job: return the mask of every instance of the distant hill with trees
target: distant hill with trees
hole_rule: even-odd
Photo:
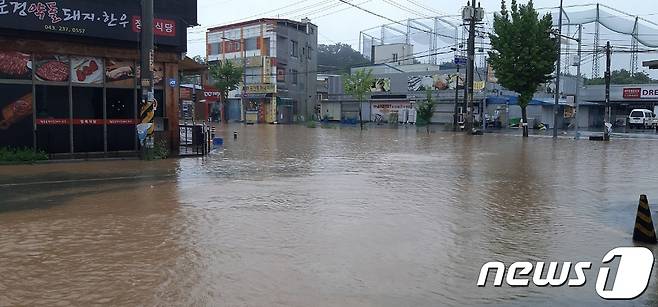
[[[350,45],[342,43],[337,43],[332,45],[322,44],[318,45],[318,73],[339,74],[346,74],[350,72],[350,68],[357,66],[362,66],[367,65],[371,62],[359,52],[353,49]]]
[[[628,70],[623,69],[619,70],[612,71],[611,76],[611,84],[658,84],[658,80],[651,78],[648,73],[644,72],[638,72],[633,75]],[[585,85],[605,85],[605,78],[601,77],[602,78],[585,79]]]

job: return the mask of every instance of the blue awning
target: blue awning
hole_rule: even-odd
[[[486,98],[487,104],[490,105],[518,105],[518,96],[507,96],[503,95],[505,96],[490,96]],[[540,105],[549,104],[545,102],[540,100],[534,99],[532,99],[529,104],[530,105]]]

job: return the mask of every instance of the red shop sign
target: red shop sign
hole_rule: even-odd
[[[623,91],[623,98],[626,99],[640,99],[642,96],[642,89],[640,88],[624,88]]]

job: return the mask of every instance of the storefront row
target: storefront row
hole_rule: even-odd
[[[66,54],[67,48],[60,47],[57,54],[43,54],[34,52],[38,44],[23,43],[20,50],[0,50],[0,127],[0,147],[23,148],[32,148],[52,154],[131,152],[138,150],[135,126],[138,122],[139,67],[136,62],[136,52],[103,47],[102,55],[84,56],[72,53],[82,50],[89,54],[95,48],[71,48],[71,54]],[[166,80],[177,76],[177,64],[173,61],[168,63],[161,62],[154,65],[155,98],[158,102],[156,118],[169,118],[166,136],[172,149],[177,148],[177,116],[167,116],[178,112],[176,104],[170,102],[177,101],[178,89],[167,85]],[[106,57],[109,53],[127,57]]]

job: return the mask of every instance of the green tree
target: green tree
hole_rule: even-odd
[[[611,72],[611,84],[653,84],[658,83],[658,80],[653,79],[645,72],[638,72],[632,75],[631,72],[625,69],[617,70]],[[592,79],[586,79],[585,82],[586,85],[601,85],[605,84],[605,78],[594,78]]]
[[[327,73],[346,74],[350,72],[350,68],[357,66],[362,66],[371,63],[361,53],[353,49],[349,44],[337,43],[333,45],[320,44],[318,47],[318,66],[321,71],[326,71]]]
[[[540,18],[538,13],[535,9],[532,0],[526,5],[518,5],[516,0],[511,1],[511,12],[507,10],[504,0],[502,0],[501,13],[494,16],[494,33],[490,35],[492,49],[489,53],[491,64],[501,85],[520,94],[518,101],[522,110],[523,130],[524,137],[528,137],[527,116],[527,107],[540,85],[551,80],[558,56],[558,39],[553,37],[552,30],[553,26],[551,13]]]
[[[210,65],[210,75],[213,81],[213,85],[216,87],[220,94],[220,102],[222,109],[222,115],[224,123],[229,119],[226,111],[226,105],[228,101],[228,96],[229,92],[238,89],[242,79],[243,73],[242,69],[234,65],[231,61],[225,60]]]
[[[361,130],[364,128],[362,113],[362,103],[367,97],[371,91],[371,86],[375,81],[372,75],[372,70],[357,70],[354,74],[350,75],[344,75],[343,80],[345,93],[346,93],[356,98],[359,104],[359,118]]]
[[[416,107],[417,111],[417,122],[420,126],[424,125],[426,126],[426,130],[429,135],[430,129],[431,120],[434,115],[434,111],[435,105],[433,99],[431,90],[426,90],[426,100],[418,103]]]

